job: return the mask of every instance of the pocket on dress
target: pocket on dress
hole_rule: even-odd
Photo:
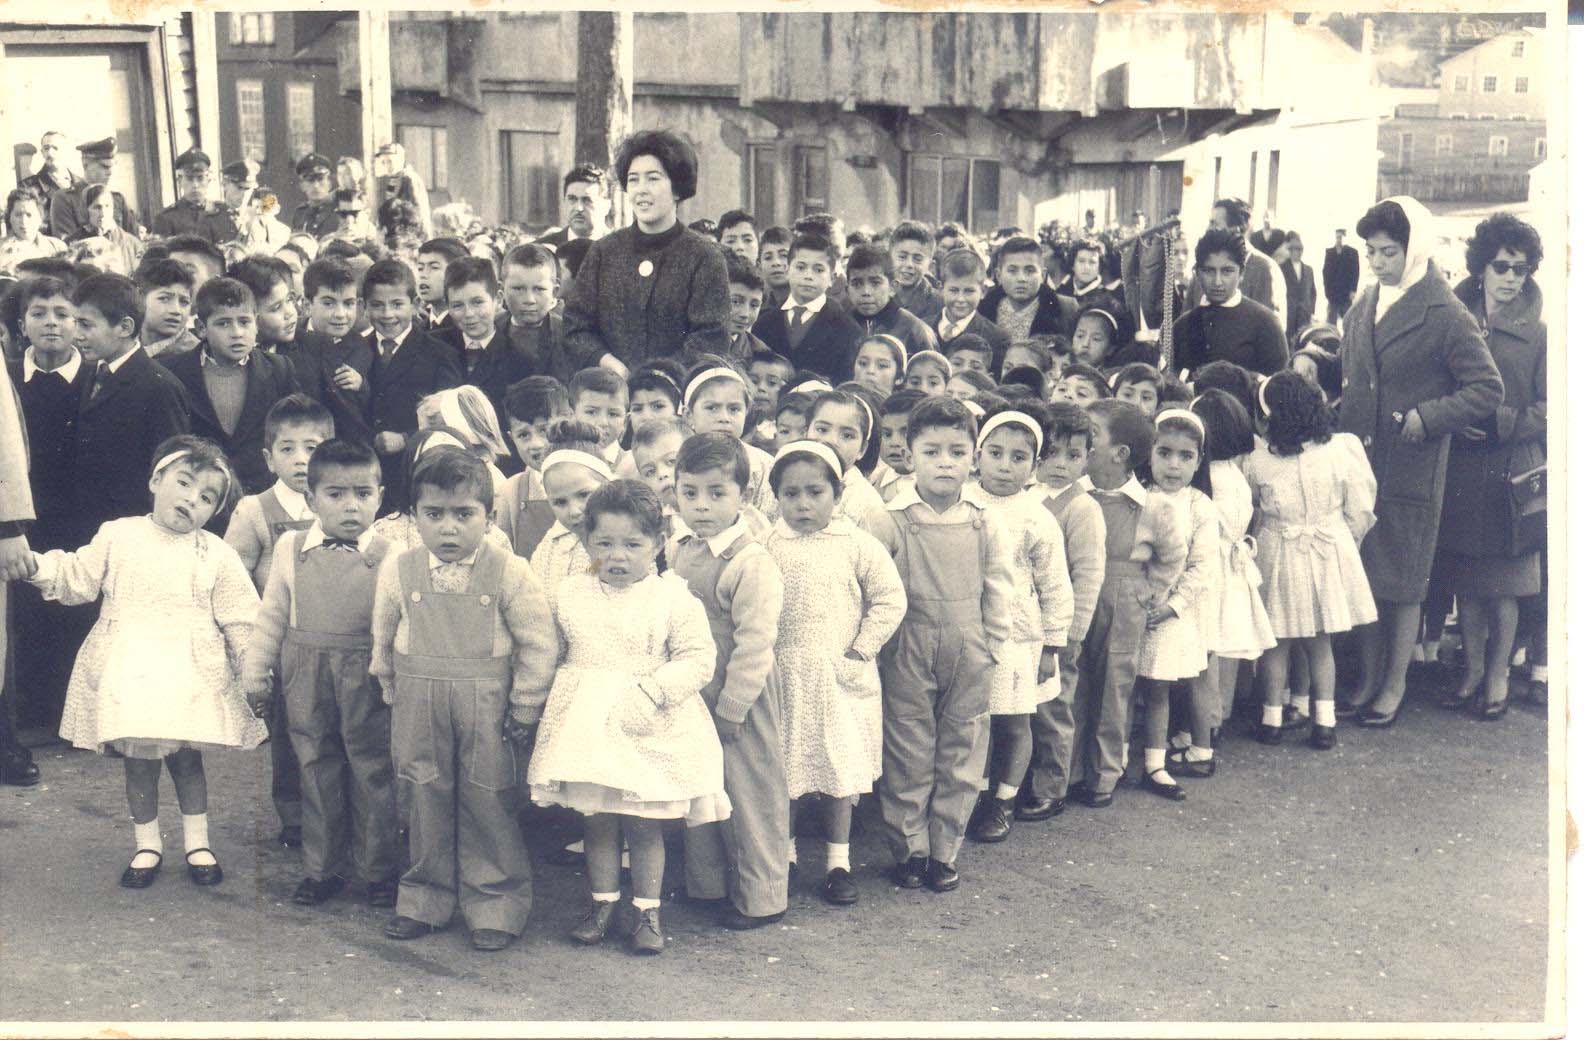
[[[878,672],[874,662],[859,661],[849,658],[843,653],[835,658],[835,675],[843,690],[851,696],[866,700],[879,695],[880,687]]]
[[[428,680],[403,678],[398,676],[395,681],[395,692],[392,708],[392,756],[398,778],[412,783],[425,784],[434,782],[439,777],[433,728],[432,685]]]
[[[642,738],[652,734],[657,727],[661,710],[637,684],[633,683],[622,697],[615,711],[615,719],[621,732],[630,738]]]

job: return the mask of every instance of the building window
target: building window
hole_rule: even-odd
[[[971,231],[988,232],[1000,223],[1000,163],[996,160],[950,156],[913,154],[908,157],[906,188],[910,216],[914,219],[937,225],[949,221],[957,222]]]
[[[1467,75],[1458,75],[1454,77],[1453,93],[1467,93],[1470,89],[1470,77]]]
[[[824,145],[799,145],[793,149],[794,205],[794,212],[797,217],[825,211],[829,208],[828,195],[828,153]]]
[[[1481,88],[1483,93],[1488,94],[1495,94],[1498,90],[1498,78],[1495,76],[1484,76],[1482,80]]]
[[[1214,161],[1214,172],[1213,197],[1218,198],[1222,197],[1221,189],[1223,160],[1221,156],[1217,156]]]
[[[1414,149],[1414,134],[1410,132],[1402,132],[1399,139],[1399,164],[1405,166],[1412,162]]]
[[[429,191],[448,191],[448,153],[447,128],[409,125],[397,127],[397,139],[403,147],[408,161],[418,172]]]
[[[746,171],[744,205],[754,216],[757,226],[762,228],[774,225],[776,221],[776,199],[778,155],[776,147],[773,143],[748,144],[745,160]]]
[[[1278,194],[1279,182],[1280,150],[1271,150],[1267,178],[1267,196],[1264,202],[1263,210],[1275,210],[1279,209]]]
[[[1454,112],[1449,114],[1449,118],[1456,120],[1466,120],[1468,117],[1467,113],[1459,112]]]
[[[1543,160],[1547,158],[1547,142],[1545,137],[1538,137],[1534,143],[1534,158],[1537,160]]]
[[[1524,76],[1515,77],[1513,88],[1514,94],[1527,94],[1529,91],[1529,78]]]
[[[1489,138],[1488,149],[1488,157],[1506,157],[1508,154],[1508,148],[1509,142],[1506,136],[1494,135]]]
[[[1453,136],[1449,134],[1442,134],[1436,136],[1435,145],[1435,154],[1438,156],[1449,155],[1453,153]]]
[[[1493,113],[1482,113],[1478,118],[1485,121],[1494,121],[1499,117]]]
[[[1520,58],[1524,57],[1525,51],[1525,41],[1519,40],[1514,42],[1511,53],[1511,57]]]
[[[263,163],[265,159],[267,138],[264,87],[261,80],[238,80],[236,84],[239,142],[242,157]]]
[[[286,95],[288,115],[288,134],[290,158],[294,161],[315,150],[314,84],[310,82],[292,82],[286,85]]]
[[[559,135],[552,131],[526,131],[504,130],[500,132],[500,165],[502,176],[503,210],[506,220],[534,227],[547,227],[560,221],[560,159],[558,149]]]
[[[275,28],[274,13],[232,13],[227,16],[229,23],[229,41],[234,46],[272,46],[275,41]]]

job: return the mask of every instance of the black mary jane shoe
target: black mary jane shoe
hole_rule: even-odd
[[[1170,774],[1163,768],[1146,772],[1141,783],[1145,790],[1171,801],[1184,801],[1187,797],[1187,793],[1179,784],[1168,782],[1162,782],[1155,779],[1155,773],[1165,773],[1168,777]]]
[[[129,865],[123,872],[120,878],[120,885],[127,888],[140,889],[148,888],[153,882],[159,873],[163,862],[163,855],[159,850],[141,849],[136,852],[133,858],[146,853],[157,856],[156,862],[152,866],[146,867],[137,867]]]
[[[858,902],[859,892],[849,869],[838,867],[829,871],[821,888],[821,895],[825,902],[838,906],[849,906]]]
[[[1203,760],[1191,760],[1186,758],[1186,750],[1168,750],[1166,765],[1166,772],[1175,777],[1203,779],[1214,776],[1216,768],[1216,760],[1212,758]]]
[[[194,864],[191,860],[192,856],[201,852],[206,852],[213,856],[212,850],[205,848],[192,849],[186,853],[187,867],[189,877],[193,884],[201,886],[212,886],[220,884],[224,877],[223,872],[218,862],[210,864]]]
[[[1387,729],[1393,727],[1403,706],[1399,703],[1398,707],[1390,713],[1379,712],[1373,709],[1361,710],[1354,718],[1355,723],[1362,728],[1368,728]]]
[[[1281,744],[1284,731],[1281,725],[1269,725],[1262,722],[1254,725],[1253,736],[1257,741],[1268,746],[1275,746]]]
[[[1311,727],[1307,745],[1316,750],[1330,750],[1336,746],[1336,738],[1335,727],[1323,726],[1317,724]]]
[[[1014,811],[1014,820],[1032,822],[1048,820],[1061,813],[1065,808],[1065,799],[1035,798],[1018,803]]]
[[[1510,699],[1510,695],[1495,703],[1484,702],[1474,714],[1473,718],[1477,721],[1491,722],[1499,720],[1504,717],[1508,710]]]

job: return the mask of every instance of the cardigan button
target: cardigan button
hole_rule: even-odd
[[[412,602],[417,603],[421,601],[422,597],[420,591],[411,591],[410,598]]]
[[[1369,447],[1372,443],[1372,435],[1367,434],[1362,437],[1362,442],[1365,447]]]
[[[654,272],[654,265],[651,260],[645,259],[638,265],[638,273],[640,277],[647,278]]]

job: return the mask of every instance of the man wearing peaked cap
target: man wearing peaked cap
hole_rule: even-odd
[[[39,151],[41,162],[38,172],[22,180],[18,187],[32,189],[41,201],[41,207],[45,220],[40,232],[46,235],[55,236],[48,220],[51,199],[55,192],[73,187],[78,180],[65,164],[63,151],[66,147],[66,138],[62,132],[52,130],[44,133],[40,140]]]
[[[175,161],[178,200],[154,217],[151,226],[152,233],[166,238],[182,235],[195,235],[216,244],[229,240],[222,237],[230,228],[229,222],[209,205],[211,159],[200,149],[193,148],[182,153]]]
[[[336,215],[333,193],[333,165],[328,158],[318,153],[310,153],[298,160],[295,169],[300,187],[305,199],[293,212],[290,227],[293,232],[305,232],[321,239],[337,229],[339,221]]]
[[[238,238],[246,220],[245,210],[257,185],[257,164],[245,159],[226,164],[222,169],[222,189],[223,201],[215,210],[212,218],[217,226],[218,242],[229,242]]]
[[[50,199],[50,225],[55,236],[70,241],[80,238],[88,222],[88,208],[83,198],[90,186],[109,182],[117,150],[114,136],[77,145],[85,178],[71,187],[57,192]],[[121,192],[112,192],[115,218],[118,225],[130,234],[137,235],[141,232],[136,212],[130,208]]]

